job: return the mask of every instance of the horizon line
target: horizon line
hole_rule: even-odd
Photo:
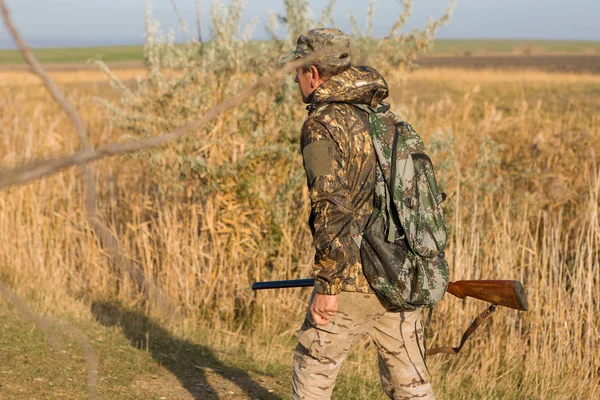
[[[146,43],[142,40],[136,41],[118,41],[104,40],[106,41],[85,40],[80,43],[76,43],[61,45],[57,45],[50,43],[47,45],[39,44],[45,40],[34,39],[29,41],[34,45],[30,45],[30,49],[39,50],[91,48],[114,47],[133,47],[142,46]],[[480,37],[443,37],[434,39],[434,41],[459,41],[463,40],[468,41],[506,41],[525,42],[529,41],[542,42],[600,42],[600,38],[596,39],[573,39],[569,38],[565,39],[529,38],[525,37],[521,38],[502,38],[494,37],[490,38]],[[16,46],[12,43],[0,42],[0,51],[18,50]],[[262,42],[269,41],[272,39],[254,39],[249,42]],[[175,44],[187,43],[187,40],[176,41]],[[62,39],[50,40],[47,42],[58,42]],[[210,43],[210,41],[204,41],[204,43]],[[83,43],[87,42],[90,44]]]

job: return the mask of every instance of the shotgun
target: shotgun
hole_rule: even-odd
[[[522,311],[528,311],[527,297],[522,285],[519,281],[511,280],[462,280],[464,281],[449,282],[447,292],[461,299],[467,297],[471,297],[498,305]],[[285,288],[306,287],[314,286],[314,279],[308,278],[309,279],[286,280],[275,281],[257,282],[252,285],[253,290]]]

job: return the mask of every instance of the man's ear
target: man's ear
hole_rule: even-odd
[[[310,69],[312,77],[311,82],[311,86],[314,88],[318,87],[323,82],[320,76],[318,69],[313,65],[311,65]]]

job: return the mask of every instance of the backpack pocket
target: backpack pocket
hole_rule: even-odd
[[[413,309],[423,307],[431,307],[443,298],[448,282],[448,267],[443,253],[431,258],[421,257],[410,249],[404,237],[392,242],[388,241],[385,234],[386,227],[383,215],[379,214],[371,218],[363,235],[360,251],[363,271],[370,285],[377,295],[388,303],[391,309]]]
[[[409,228],[407,235],[411,248],[416,253],[424,257],[435,257],[443,252],[447,243],[447,235],[444,216],[441,204],[445,198],[445,194],[440,192],[435,177],[432,162],[428,155],[422,152],[411,152],[411,158],[413,163],[414,177],[410,196],[404,196],[402,205],[408,209],[407,216],[411,219],[410,223],[406,224]]]
[[[441,204],[445,197],[440,191],[436,181],[432,161],[425,152],[423,141],[408,123],[399,123],[396,128],[392,148],[388,182],[391,199],[391,210],[397,212],[397,216],[412,251],[423,257],[433,257],[443,253],[447,243],[447,236],[445,222]]]

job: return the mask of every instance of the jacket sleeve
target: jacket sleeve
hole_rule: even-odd
[[[309,223],[313,236],[313,242],[316,250],[314,268],[315,288],[317,293],[331,295],[338,294],[341,290],[343,282],[347,276],[350,265],[348,254],[351,250],[358,250],[351,236],[351,226],[355,218],[353,207],[349,196],[350,192],[344,163],[343,150],[334,139],[325,125],[313,119],[308,119],[303,126],[301,135],[303,160],[308,182],[309,195],[311,200],[311,212]]]

